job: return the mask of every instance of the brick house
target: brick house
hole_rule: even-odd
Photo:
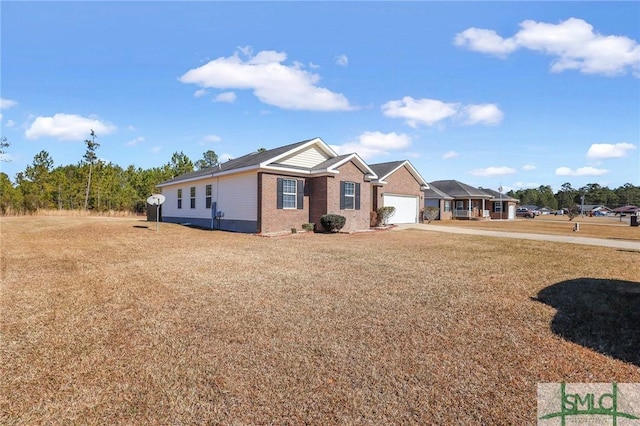
[[[430,187],[420,174],[408,160],[382,163],[369,165],[378,177],[372,181],[371,211],[375,211],[379,208],[389,206],[395,207],[395,213],[387,222],[391,224],[408,223],[417,223],[421,221],[421,209],[424,195],[423,191]]]
[[[320,137],[261,152],[256,152],[223,163],[218,166],[188,173],[158,184],[166,200],[162,207],[162,222],[187,223],[204,228],[253,233],[269,233],[299,229],[306,223],[316,223],[316,229],[322,229],[319,218],[326,213],[335,213],[346,217],[345,231],[368,229],[370,218],[371,182],[378,178],[375,173],[357,154],[337,155]]]
[[[440,180],[429,183],[430,189],[425,191],[425,206],[435,206],[440,208],[439,220],[460,219],[515,219],[515,208],[518,200],[494,190],[483,188],[477,188],[456,180]]]

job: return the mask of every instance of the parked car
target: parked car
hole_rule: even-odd
[[[534,211],[528,209],[528,208],[521,207],[516,209],[516,216],[519,217],[531,218],[535,218],[536,214]]]

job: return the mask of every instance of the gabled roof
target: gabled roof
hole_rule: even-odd
[[[479,189],[455,180],[440,180],[431,182],[430,185],[434,185],[442,191],[454,198],[468,198],[491,199],[492,196]]]
[[[433,182],[429,184],[429,189],[424,190],[424,198],[427,199],[438,199],[453,200],[453,197],[445,193],[436,187],[433,183]]]
[[[251,170],[266,169],[305,174],[338,173],[337,168],[348,161],[355,161],[361,170],[371,178],[377,177],[365,162],[356,154],[349,154],[338,156],[321,138],[315,138],[260,152],[254,152],[218,165],[213,167],[187,173],[168,180],[157,185],[161,187],[180,182],[185,182],[197,180],[207,177],[221,176]],[[330,158],[311,167],[281,163],[297,153],[301,152],[313,146]]]
[[[620,212],[618,213],[627,212],[631,212],[640,211],[640,207],[633,205],[627,205],[625,206],[624,206],[613,209],[614,212]]]
[[[383,163],[371,164],[370,167],[378,177],[374,183],[382,184],[386,184],[386,179],[399,169],[405,166],[424,190],[429,187],[428,183],[425,180],[415,168],[408,160],[402,160],[400,161],[396,161]]]
[[[491,189],[480,187],[479,188],[480,190],[492,196],[492,198],[499,201],[500,200],[510,202],[519,202],[519,199],[514,198],[507,195],[503,193],[502,194],[498,191]]]

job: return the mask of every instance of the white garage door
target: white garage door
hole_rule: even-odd
[[[390,217],[388,223],[392,224],[409,223],[414,223],[418,222],[418,208],[419,198],[415,196],[404,196],[383,194],[383,206],[391,206],[395,207],[395,211],[394,215]]]

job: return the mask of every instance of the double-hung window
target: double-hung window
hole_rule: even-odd
[[[182,208],[182,189],[177,189],[177,208],[180,209]]]
[[[212,185],[210,184],[205,186],[205,207],[208,209],[210,209],[212,204]]]
[[[304,181],[302,180],[287,178],[277,178],[277,209],[303,209],[304,197]]]
[[[345,181],[340,181],[340,210],[360,210],[360,183]]]
[[[503,211],[502,206],[503,208],[503,202],[501,201],[497,202],[494,202],[494,212],[501,212]]]
[[[295,209],[296,207],[297,192],[296,191],[297,187],[297,183],[295,179],[283,179],[283,189],[282,193],[283,201],[283,209]]]
[[[445,200],[444,203],[444,211],[446,212],[450,212],[451,210],[451,201],[447,200]]]
[[[196,205],[196,187],[190,187],[190,207],[191,209],[195,209]]]

